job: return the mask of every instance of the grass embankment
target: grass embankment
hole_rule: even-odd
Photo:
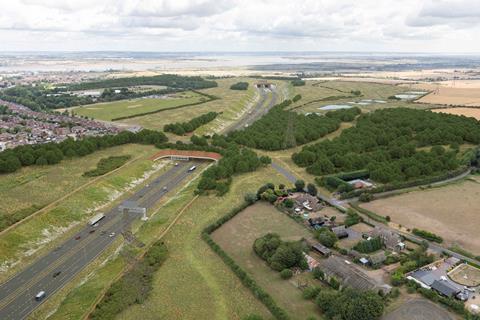
[[[201,95],[191,91],[179,93],[168,95],[172,97],[163,99],[149,98],[143,98],[128,100],[122,100],[110,102],[87,105],[80,107],[76,107],[72,110],[75,114],[92,118],[109,121],[122,117],[127,117],[145,113],[158,111],[166,109],[199,102],[206,99],[206,98]]]
[[[147,158],[155,151],[154,147],[130,145],[130,152],[133,147],[141,157],[137,160],[133,161],[128,165],[111,174],[101,178],[63,200],[50,209],[45,211],[31,219],[21,223],[0,235],[0,265],[2,269],[0,280],[4,280],[15,271],[8,267],[15,264],[17,270],[40,255],[45,253],[66,239],[83,226],[80,222],[88,219],[98,209],[105,206],[104,210],[113,205],[112,201],[119,197],[125,190],[133,187],[132,182],[138,179],[142,179],[147,171],[152,170],[153,162]],[[66,167],[66,172],[61,173],[60,178],[64,178],[66,186],[70,184],[76,185],[72,181],[79,178],[83,173],[85,166],[80,170],[72,164],[78,160],[70,160],[48,168],[53,171]],[[49,199],[55,199],[66,192],[55,187],[49,188],[49,185],[60,177],[51,172],[54,179],[45,184],[38,192],[32,192],[30,202],[34,199],[41,199],[42,195]],[[29,195],[28,186],[24,185],[21,189],[17,189],[18,197],[24,197]],[[119,149],[111,148],[109,152],[121,151],[129,146],[124,146]],[[33,167],[27,169],[35,171]],[[17,200],[13,194],[12,199]],[[74,170],[75,174],[68,170]],[[36,182],[41,185],[41,181]],[[68,176],[69,171],[72,175]],[[103,153],[104,156],[109,153]]]

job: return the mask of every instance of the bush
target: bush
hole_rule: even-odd
[[[100,159],[97,165],[97,168],[93,170],[85,172],[82,176],[88,177],[92,177],[99,176],[103,175],[120,167],[126,163],[131,157],[130,155],[125,155],[127,156],[111,156],[107,158],[104,158]]]
[[[305,264],[306,260],[303,254],[303,246],[301,242],[285,242],[281,240],[278,234],[273,233],[269,233],[264,236],[256,239],[253,245],[254,252],[261,258],[267,262],[271,268],[277,271],[280,271],[287,268],[298,267],[304,269],[307,265]]]
[[[305,288],[302,293],[303,298],[309,300],[315,299],[320,292],[321,290],[321,288],[316,286],[312,286]]]
[[[281,278],[284,279],[290,279],[293,275],[293,274],[292,270],[288,269],[283,269],[280,273]]]
[[[365,193],[367,192],[363,193],[359,196],[359,201],[364,202],[370,202],[370,201],[374,200],[374,198],[373,194],[369,193]]]
[[[383,242],[381,238],[379,237],[375,237],[369,240],[362,240],[357,243],[353,248],[355,250],[362,253],[371,253],[376,251],[382,248],[383,246]]]
[[[297,192],[300,192],[304,190],[305,188],[305,182],[302,180],[296,180],[295,183],[295,188]]]
[[[303,86],[307,83],[303,80],[299,79],[294,79],[296,80],[292,80],[291,83],[294,86]]]
[[[320,243],[329,248],[332,248],[338,240],[337,236],[333,232],[326,228],[323,227],[315,231],[315,237],[318,239]]]
[[[230,89],[233,90],[247,90],[249,85],[249,83],[247,82],[239,82],[237,83],[236,83],[230,86]]]
[[[323,280],[325,279],[325,275],[323,271],[319,268],[317,267],[313,269],[313,274],[314,278],[319,280]]]

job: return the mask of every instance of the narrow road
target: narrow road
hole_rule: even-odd
[[[442,254],[444,252],[452,256],[465,261],[476,264],[480,264],[480,261],[468,257],[458,253],[450,250],[434,242],[427,241],[430,249],[438,254]],[[375,226],[388,229],[392,231],[401,235],[407,239],[411,239],[415,242],[421,242],[425,240],[425,239],[416,236],[409,233],[403,232],[394,228],[388,226],[371,219],[363,214],[359,213],[364,219],[370,223]],[[293,183],[298,179],[295,174],[286,169],[278,164],[279,163],[272,162],[272,166],[276,171],[284,176],[292,183]],[[317,196],[323,201],[335,207],[336,207],[342,211],[346,211],[346,209],[343,205],[343,203],[337,200],[318,193]],[[449,179],[448,178],[448,183],[466,177],[470,173],[470,169],[469,171],[459,176]],[[442,181],[437,183],[447,183],[447,180]]]
[[[140,214],[130,213],[126,214],[120,213],[119,205],[108,212],[96,227],[88,225],[81,231],[58,247],[36,261],[0,286],[0,320],[12,320],[23,319],[58,290],[64,286],[75,276],[112,244],[117,237],[129,226],[132,221],[139,218]],[[135,201],[139,207],[150,209],[167,193],[178,185],[193,172],[187,170],[193,164],[197,165],[203,162],[197,161],[179,161],[179,165],[173,167],[138,191],[127,200]],[[46,291],[46,298],[36,302],[35,295],[41,291]]]

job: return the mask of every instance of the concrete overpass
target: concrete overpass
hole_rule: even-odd
[[[150,160],[156,161],[156,160],[164,158],[169,158],[173,160],[181,160],[200,159],[218,161],[223,157],[219,153],[202,151],[182,150],[178,150],[166,149],[160,151],[152,156]]]

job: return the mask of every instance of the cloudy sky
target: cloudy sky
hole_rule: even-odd
[[[65,50],[82,51],[105,50],[148,51],[364,51],[416,52],[480,52],[480,0],[6,0],[1,2],[0,15],[0,51],[52,51]]]

